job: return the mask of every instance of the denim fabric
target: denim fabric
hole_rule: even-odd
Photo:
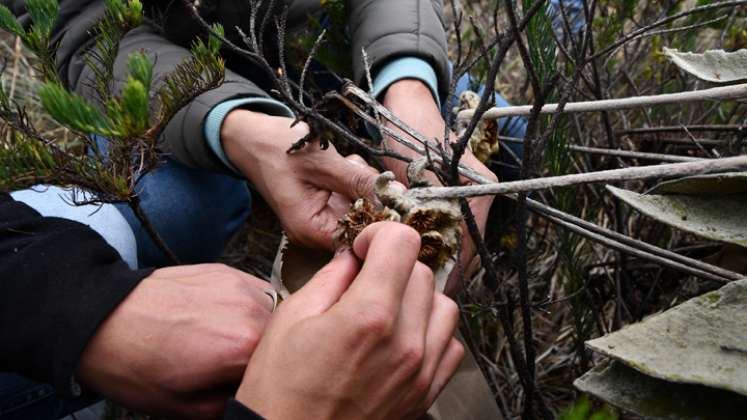
[[[37,383],[15,374],[4,373],[0,375],[0,420],[55,420],[73,413],[96,402],[99,398],[95,396],[88,396],[67,400],[56,398],[54,389],[50,385]]]
[[[551,17],[553,30],[558,38],[565,39],[566,27],[565,19],[567,19],[571,34],[575,36],[583,30],[586,24],[586,17],[584,11],[583,1],[579,0],[550,0],[547,10],[547,14]],[[561,8],[561,3],[567,17],[564,18]]]
[[[141,207],[163,239],[184,264],[213,262],[218,259],[228,241],[238,230],[251,212],[251,196],[246,182],[238,178],[188,167],[167,157],[164,163],[143,177],[136,189],[141,201]],[[156,245],[127,204],[115,204],[132,228],[138,247],[139,267],[159,267],[173,264]],[[106,139],[98,138],[97,142],[105,149]]]
[[[138,269],[137,252],[137,243],[131,227],[114,205],[108,204],[99,206],[95,205],[74,206],[70,204],[76,199],[73,191],[54,186],[35,186],[30,189],[12,192],[11,195],[14,200],[22,202],[34,209],[41,215],[47,217],[55,217],[73,220],[88,226],[102,236],[107,243],[115,249],[132,270]],[[79,194],[78,201],[82,198]]]

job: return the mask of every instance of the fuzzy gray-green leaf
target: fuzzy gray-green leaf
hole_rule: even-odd
[[[669,195],[649,194],[642,194],[610,186],[606,188],[620,199],[645,215],[663,223],[708,239],[733,243],[747,248],[747,219],[743,212],[747,207],[747,193],[700,195],[673,194]]]
[[[699,54],[687,52],[683,52],[673,49],[664,48],[665,55],[678,67],[700,79],[715,83],[732,83],[747,80],[747,48],[732,52],[726,52],[722,50],[712,50]]]

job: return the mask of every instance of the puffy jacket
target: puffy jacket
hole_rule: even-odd
[[[347,0],[348,21],[352,44],[353,78],[362,85],[366,76],[360,50],[365,47],[373,72],[390,60],[402,56],[410,56],[424,59],[432,65],[437,74],[441,96],[447,91],[449,73],[443,17],[443,5],[441,0]],[[227,70],[224,84],[197,97],[170,121],[163,133],[162,149],[186,165],[224,172],[225,167],[204,142],[203,123],[207,114],[217,104],[233,98],[255,96],[270,97],[265,91],[268,87],[261,72],[240,58],[226,54]],[[114,70],[115,85],[125,79],[127,56],[136,51],[145,50],[155,61],[154,75],[156,82],[188,56],[188,48],[193,39],[201,33],[199,26],[189,15],[181,0],[144,0],[150,17],[158,17],[161,25],[145,24],[129,32],[121,42]],[[86,97],[95,98],[95,93],[87,82],[93,76],[84,64],[84,54],[93,44],[90,30],[104,12],[104,0],[60,0],[60,16],[52,40],[59,43],[56,58],[59,72],[68,85]],[[200,12],[207,20],[222,23],[230,39],[238,39],[237,26],[249,32],[249,2],[245,0],[202,0],[200,4]],[[278,0],[277,4],[288,6],[290,25],[305,23],[307,15],[316,13],[321,9],[320,0]],[[24,0],[2,0],[24,23],[28,23]]]

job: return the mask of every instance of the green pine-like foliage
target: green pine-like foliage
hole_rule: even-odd
[[[94,76],[90,82],[99,96],[90,100],[70,90],[59,78],[54,60],[55,52],[51,39],[59,11],[58,0],[30,0],[26,3],[30,24],[22,25],[7,7],[0,5],[0,28],[17,36],[34,56],[34,66],[43,82],[38,92],[43,109],[58,123],[68,129],[78,142],[86,146],[84,154],[66,147],[53,138],[46,138],[34,127],[23,108],[14,102],[0,85],[0,191],[13,191],[41,184],[54,185],[76,189],[84,199],[79,204],[124,202],[129,204],[141,218],[135,188],[136,181],[160,162],[158,139],[172,117],[195,97],[223,83],[225,67],[219,52],[222,43],[215,37],[195,41],[192,47],[192,57],[183,62],[159,84],[154,83],[152,58],[145,52],[133,53],[128,59],[125,83],[115,90],[113,84],[113,71],[120,41],[129,31],[143,22],[143,7],[140,0],[106,0],[106,15],[94,26],[95,43],[84,60]],[[110,143],[106,153],[99,149],[93,135],[106,137]],[[222,35],[222,27],[216,26],[213,31]]]

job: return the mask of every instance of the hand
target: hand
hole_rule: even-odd
[[[288,154],[287,151],[293,143],[302,138],[309,132],[308,126],[302,122],[291,127],[293,119],[268,115],[244,110],[237,110],[230,112],[223,124],[221,135],[223,146],[230,160],[254,185],[276,213],[291,241],[311,248],[333,249],[333,234],[337,226],[337,221],[348,211],[352,200],[372,195],[377,172],[359,158],[344,159],[332,146],[327,150],[321,150],[317,141],[307,145],[301,150]]]
[[[76,376],[83,384],[115,401],[135,410],[172,418],[195,419],[220,417],[226,401],[240,381],[246,365],[270,318],[273,300],[261,291],[270,285],[257,278],[222,265],[214,264],[159,269],[141,282],[101,325],[83,352]]]
[[[416,261],[420,246],[419,234],[403,224],[385,222],[370,225],[356,238],[352,250],[339,254],[306,285],[278,308],[248,366],[236,398],[262,416],[274,420],[309,419],[389,419],[416,418],[425,413],[457,368],[463,357],[464,347],[452,337],[458,321],[458,308],[452,300],[434,291],[433,273],[424,265]],[[362,269],[356,256],[364,260]]]
[[[429,139],[442,139],[445,132],[445,123],[429,88],[421,82],[416,80],[402,80],[390,86],[385,95],[383,104],[408,125]],[[463,269],[467,278],[477,269],[479,260],[475,255],[475,245],[470,236],[467,227],[463,223],[462,228],[464,234],[459,263],[451,274],[446,286],[445,292],[449,295],[453,296],[461,289],[459,268]],[[475,220],[483,236],[490,207],[494,196],[482,196],[468,199]],[[467,150],[461,161],[492,181],[497,182],[497,177],[473,155],[471,151]],[[406,182],[406,164],[392,159],[384,162],[395,173],[399,181]],[[419,157],[416,153],[392,140],[387,139],[390,148],[406,156]],[[439,180],[431,173],[430,180],[435,185],[440,185]],[[463,177],[459,180],[466,184],[472,182]],[[449,141],[455,141],[454,133]],[[392,125],[388,127],[398,130]]]

